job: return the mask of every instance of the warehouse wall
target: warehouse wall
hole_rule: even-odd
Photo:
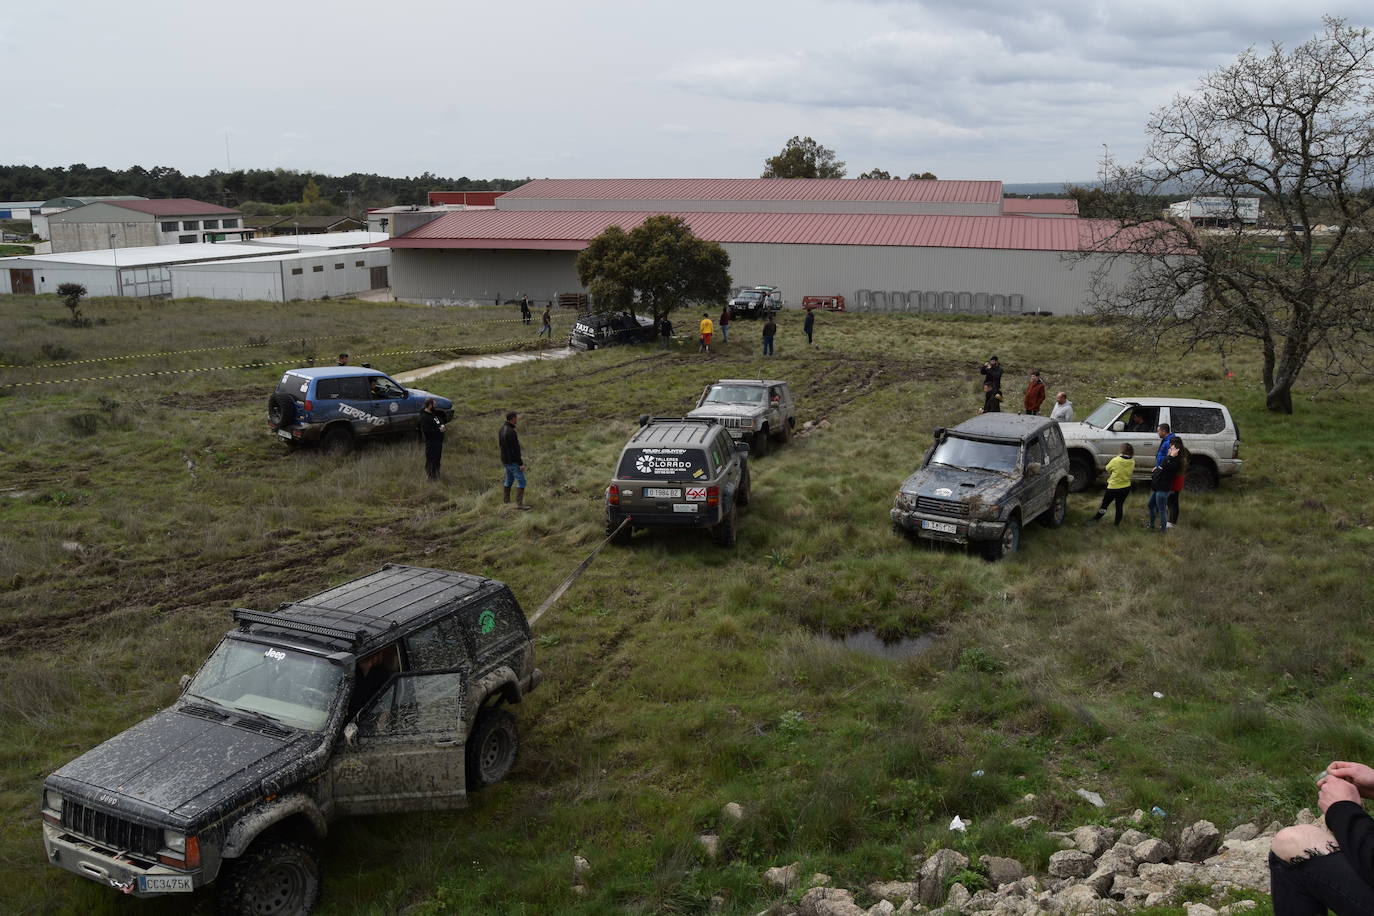
[[[280,301],[298,299],[319,299],[326,295],[335,298],[370,289],[371,268],[389,266],[392,252],[386,249],[324,251],[309,257],[287,257],[279,260],[221,263],[190,264],[172,268],[172,295],[177,298],[197,296],[206,298]]]
[[[49,230],[53,253],[149,246],[160,244],[156,223],[131,221],[91,222],[60,221],[49,218]],[[112,244],[110,233],[116,233]]]
[[[115,270],[111,267],[56,264],[19,257],[0,261],[0,293],[12,293],[10,269],[32,270],[35,294],[56,294],[57,287],[62,283],[73,282],[86,285],[88,296],[107,296],[116,295]]]
[[[454,304],[468,300],[490,303],[497,298],[514,299],[523,293],[536,301],[549,301],[559,293],[584,292],[576,276],[575,260],[579,252],[471,249],[399,249],[392,249],[391,284],[395,299],[431,304]]]

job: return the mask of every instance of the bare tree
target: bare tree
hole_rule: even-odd
[[[1269,410],[1292,413],[1292,388],[1308,365],[1336,381],[1364,371],[1374,324],[1374,186],[1374,33],[1328,16],[1322,33],[1287,52],[1276,43],[1263,55],[1250,48],[1234,62],[1204,76],[1195,92],[1180,96],[1152,114],[1146,126],[1150,141],[1141,161],[1124,167],[1104,158],[1100,215],[1115,218],[1116,231],[1098,232],[1083,257],[1098,258],[1094,303],[1100,312],[1130,317],[1155,335],[1178,335],[1188,350],[1200,345],[1226,346],[1240,339],[1258,340],[1263,352],[1263,381]],[[1155,208],[1158,196],[1170,191],[1228,200],[1227,229],[1200,229],[1185,217],[1163,216]],[[1242,200],[1258,198],[1277,231],[1264,235],[1245,225]],[[1124,257],[1133,267],[1128,279],[1111,268]]]

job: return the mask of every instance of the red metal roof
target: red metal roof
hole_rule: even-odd
[[[1072,199],[1044,198],[1027,199],[1019,198],[1005,198],[1003,202],[1002,209],[1004,214],[1037,214],[1077,216],[1079,211],[1077,201]]]
[[[1002,198],[1002,182],[993,181],[895,180],[860,179],[701,179],[670,178],[666,179],[538,179],[504,194],[507,199],[684,200],[777,200],[994,203]]]
[[[718,242],[972,248],[1059,251],[1076,251],[1110,234],[1109,224],[1100,220],[1076,220],[1007,216],[947,216],[884,214],[693,213],[672,213],[686,221],[697,236]],[[649,212],[468,210],[447,214],[400,237],[377,244],[386,248],[502,248],[547,250],[579,250],[609,226],[616,225],[629,231],[654,214]]]
[[[493,206],[496,198],[503,196],[505,192],[485,190],[460,190],[456,191],[428,191],[428,205],[457,204],[472,206]]]
[[[104,201],[100,202],[108,205],[137,211],[157,216],[193,216],[205,214],[238,214],[240,211],[213,204],[186,198]]]

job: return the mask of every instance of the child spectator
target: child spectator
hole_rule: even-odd
[[[1122,519],[1124,503],[1130,491],[1132,479],[1135,470],[1134,451],[1132,444],[1126,443],[1121,446],[1120,454],[1109,461],[1106,466],[1108,478],[1106,490],[1099,508],[1095,515],[1091,518],[1091,522],[1098,522],[1104,516],[1109,504],[1115,503],[1115,512],[1114,525],[1119,526]]]

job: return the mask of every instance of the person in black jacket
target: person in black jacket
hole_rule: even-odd
[[[998,357],[994,355],[980,368],[980,372],[984,377],[986,382],[990,383],[994,392],[1000,395],[1002,391],[1001,384],[1003,373],[1003,369],[1000,364]]]
[[[531,507],[524,504],[524,496],[526,485],[525,470],[516,425],[519,414],[514,410],[506,412],[506,420],[498,434],[501,457],[505,472],[504,483],[504,504],[510,502],[512,484],[516,487],[516,509],[527,510]]]
[[[1157,514],[1159,522],[1159,529],[1162,533],[1168,528],[1168,498],[1172,488],[1172,484],[1182,465],[1180,454],[1182,442],[1174,437],[1164,458],[1152,471],[1151,480],[1151,493],[1148,506],[1149,516],[1149,528],[1154,529]]]
[[[1273,909],[1276,916],[1314,916],[1330,911],[1340,916],[1374,913],[1374,820],[1362,809],[1361,798],[1374,798],[1374,769],[1356,762],[1332,761],[1318,780],[1318,808],[1325,814],[1322,823],[1296,825],[1279,831],[1272,840],[1269,861]]]
[[[1002,399],[1001,393],[994,388],[991,381],[985,381],[983,387],[984,399],[983,404],[978,413],[1001,412],[1000,404]]]
[[[426,398],[419,419],[420,430],[424,441],[426,462],[425,469],[427,477],[431,480],[439,479],[444,437],[446,426],[436,408],[435,399]]]

